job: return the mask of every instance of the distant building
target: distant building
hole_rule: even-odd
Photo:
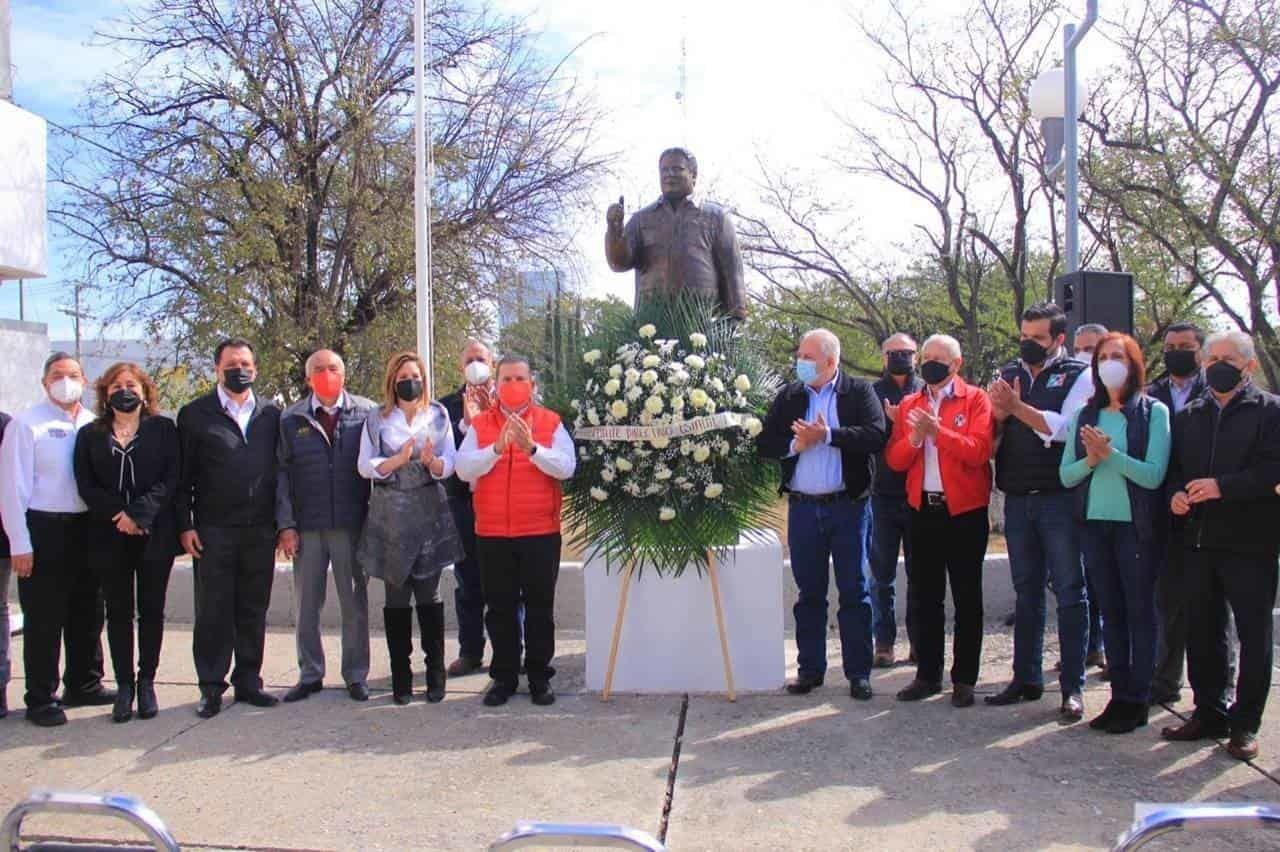
[[[516,272],[505,278],[497,293],[499,332],[516,322],[544,310],[548,299],[556,299],[558,280],[561,293],[568,289],[564,275],[557,270],[529,270]]]
[[[87,384],[83,402],[88,406],[94,405],[93,383],[113,364],[122,361],[138,363],[156,379],[163,372],[179,367],[176,345],[170,341],[158,340],[117,339],[113,340],[80,340],[80,360]],[[76,350],[75,340],[51,340],[49,344],[49,352],[62,351],[74,354]]]

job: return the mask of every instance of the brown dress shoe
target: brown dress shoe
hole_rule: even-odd
[[[1191,719],[1180,725],[1162,728],[1161,735],[1163,739],[1171,741],[1186,742],[1204,739],[1216,739],[1227,735],[1227,730],[1224,724],[1210,724],[1193,715]]]
[[[963,684],[954,684],[951,702],[954,708],[964,708],[973,706],[975,702],[974,686]]]
[[[464,656],[460,656],[448,665],[447,672],[447,677],[459,677],[478,672],[484,668],[482,660]]]
[[[1243,731],[1232,734],[1227,747],[1228,753],[1237,760],[1248,761],[1257,757],[1259,753],[1259,745],[1255,734]]]
[[[894,650],[892,646],[881,646],[876,648],[873,663],[873,668],[892,668],[895,663]]]

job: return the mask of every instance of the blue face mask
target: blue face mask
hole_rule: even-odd
[[[818,370],[816,362],[806,359],[797,359],[795,365],[796,374],[798,379],[808,385],[818,378]]]

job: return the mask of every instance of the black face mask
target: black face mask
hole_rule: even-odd
[[[925,382],[931,385],[935,385],[945,381],[950,374],[950,368],[948,364],[936,361],[926,361],[921,364],[920,370],[921,376]]]
[[[141,405],[142,401],[141,397],[132,390],[124,389],[119,389],[110,394],[108,401],[109,407],[116,411],[127,413],[133,412]]]
[[[412,402],[417,400],[422,396],[424,388],[422,380],[416,379],[405,379],[396,382],[395,386],[395,390],[397,398],[405,402]]]
[[[897,376],[904,376],[911,375],[914,370],[914,366],[912,362],[913,354],[905,351],[893,351],[888,353],[887,368],[889,374]]]
[[[1233,390],[1240,384],[1243,375],[1241,369],[1225,361],[1217,361],[1206,368],[1205,373],[1207,383],[1215,391],[1219,393],[1227,393]]]
[[[1035,366],[1044,362],[1048,356],[1048,350],[1043,346],[1033,339],[1025,339],[1020,342],[1019,354],[1022,361],[1029,365]]]
[[[230,367],[223,371],[223,384],[230,392],[238,394],[247,390],[253,385],[254,377],[250,371],[240,367]]]
[[[1163,354],[1163,360],[1166,368],[1171,375],[1180,378],[1184,378],[1193,374],[1197,370],[1198,366],[1196,359],[1197,353],[1193,351],[1172,349],[1174,350],[1166,350]]]

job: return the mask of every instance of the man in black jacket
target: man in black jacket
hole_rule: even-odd
[[[201,693],[197,714],[206,719],[219,713],[234,653],[235,669],[230,673],[236,699],[260,707],[272,707],[279,699],[262,691],[261,671],[265,641],[265,624],[272,586],[276,545],[275,503],[280,412],[276,404],[256,397],[251,388],[256,374],[255,356],[250,342],[235,338],[222,341],[213,353],[218,383],[214,391],[181,408],[177,420],[183,451],[182,473],[177,498],[178,522],[182,547],[195,561],[195,617],[193,629],[193,652]]]
[[[276,517],[281,554],[293,560],[293,579],[297,605],[296,636],[300,680],[283,696],[286,702],[300,701],[321,690],[326,666],[320,630],[320,615],[324,605],[330,565],[340,606],[342,649],[341,673],[350,698],[360,702],[368,700],[367,678],[370,664],[367,575],[356,557],[356,547],[364,523],[370,492],[369,482],[357,470],[362,431],[373,402],[345,390],[345,362],[335,351],[321,348],[309,356],[303,368],[311,392],[280,415]]]
[[[874,665],[879,668],[892,667],[895,662],[896,625],[895,590],[899,550],[901,545],[906,576],[910,577],[912,557],[909,532],[910,510],[906,497],[906,475],[893,470],[887,464],[882,450],[877,456],[871,499],[871,527],[869,560],[875,646]],[[882,345],[885,373],[872,387],[883,406],[889,431],[903,398],[922,389],[925,383],[915,375],[917,344],[909,335],[898,333],[887,338]],[[909,660],[914,661],[915,655],[910,612],[907,612],[906,625],[910,648]]]
[[[484,619],[485,605],[479,567],[476,556],[475,518],[470,485],[454,474],[444,482],[451,510],[466,557],[454,565],[455,607],[458,629],[459,655],[448,667],[448,677],[459,677],[482,669],[485,644]],[[455,445],[460,446],[470,426],[471,417],[489,408],[496,399],[492,374],[493,365],[491,352],[485,344],[470,338],[464,346],[460,361],[465,383],[452,393],[439,400],[448,412],[454,433]]]
[[[1273,611],[1277,590],[1277,558],[1280,554],[1280,498],[1273,489],[1280,476],[1280,397],[1261,391],[1251,380],[1258,366],[1253,341],[1240,331],[1213,334],[1206,343],[1205,376],[1210,392],[1190,402],[1176,417],[1169,483],[1171,513],[1185,521],[1176,534],[1184,553],[1188,600],[1197,602],[1189,608],[1188,673],[1197,708],[1189,722],[1161,731],[1166,740],[1187,741],[1230,734],[1228,751],[1240,761],[1258,756],[1257,735],[1270,686],[1273,660]],[[1236,701],[1228,708],[1226,701],[1228,651],[1225,602],[1235,617],[1240,647]]]
[[[823,684],[826,666],[827,593],[829,585],[829,562],[833,563],[839,598],[838,619],[844,671],[854,698],[867,701],[873,696],[869,680],[872,658],[872,613],[864,574],[867,512],[874,457],[888,440],[883,408],[869,382],[840,372],[840,341],[827,329],[816,329],[803,336],[797,351],[796,370],[799,381],[788,384],[776,397],[756,444],[762,457],[779,460],[782,470],[782,492],[789,497],[788,538],[793,574],[800,594],[794,608],[798,652],[798,678],[786,685],[791,694],[805,694]]]

